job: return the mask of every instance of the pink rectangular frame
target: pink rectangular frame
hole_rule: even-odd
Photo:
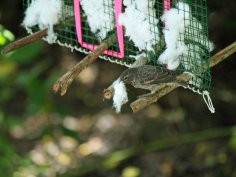
[[[170,0],[164,0],[164,10],[165,12],[169,10],[170,10],[170,5],[171,7]]]
[[[112,56],[118,58],[124,58],[124,33],[123,28],[120,24],[119,26],[118,19],[121,12],[122,14],[122,4],[123,0],[114,0],[115,6],[115,19],[117,34],[119,48],[120,52],[109,50],[104,51],[104,54]],[[80,4],[80,0],[74,0],[74,10],[76,26],[76,30],[78,41],[82,47],[86,48],[92,51],[96,49],[99,46],[97,45],[89,44],[83,41],[82,32],[81,13]],[[164,0],[164,11],[168,11],[170,8],[170,0]]]
[[[104,51],[104,54],[112,56],[119,58],[124,58],[124,42],[123,27],[120,25],[118,23],[119,14],[122,13],[122,0],[115,0],[115,20],[117,33],[118,41],[119,48],[120,52],[109,50]],[[80,0],[74,0],[74,10],[76,25],[76,29],[78,41],[82,47],[86,48],[92,51],[93,50],[94,50],[99,46],[97,45],[89,44],[83,41],[82,34],[82,28],[81,17]]]

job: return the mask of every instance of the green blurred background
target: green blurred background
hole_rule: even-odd
[[[114,81],[125,68],[102,60],[98,61],[85,70],[73,84],[66,95],[62,97],[53,93],[51,89],[54,82],[85,55],[76,52],[72,53],[68,49],[40,41],[4,56],[0,56],[0,176],[9,177],[52,177],[56,176],[79,177],[173,177],[236,177],[236,90],[236,60],[234,55],[212,69],[212,83],[211,96],[216,110],[216,114],[211,114],[207,108],[201,96],[180,88],[164,97],[158,102],[138,113],[132,114],[128,103],[123,109],[121,114],[116,114],[112,108],[112,102],[103,102],[102,91]],[[211,40],[215,43],[216,47],[213,54],[236,40],[236,0],[208,0],[209,16],[209,31]],[[20,26],[23,18],[22,1],[18,0],[0,1],[0,49],[9,42],[26,35],[25,30]],[[130,100],[134,100],[142,91],[129,88]]]

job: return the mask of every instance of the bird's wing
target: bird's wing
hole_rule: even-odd
[[[175,72],[173,72],[165,68],[157,66],[151,66],[147,65],[140,68],[138,72],[138,78],[140,82],[140,84],[157,84],[170,82],[174,80],[175,80],[176,76]]]

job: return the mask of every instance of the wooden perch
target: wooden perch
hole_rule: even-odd
[[[103,98],[107,100],[111,100],[113,98],[114,94],[114,89],[113,84],[111,85],[107,88],[103,90]]]
[[[133,112],[137,112],[143,109],[153,103],[159,100],[160,98],[169,93],[175,89],[179,87],[179,85],[173,83],[172,85],[169,84],[162,87],[154,94],[150,96],[144,98],[140,98],[130,104],[131,108],[132,108]],[[236,52],[236,40],[235,42],[220,51],[210,58],[210,67],[212,67],[216,65],[224,60],[228,57]],[[187,77],[182,75],[183,79],[187,79]]]
[[[117,39],[115,34],[113,34],[106,40],[99,45],[94,51],[89,54],[82,60],[78,63],[70,70],[65,74],[54,84],[53,89],[56,92],[60,92],[61,95],[64,95],[66,92],[68,87],[72,82],[80,73],[85,68],[92,63],[106,50],[111,46],[111,44],[115,43]],[[47,36],[47,33],[48,29],[43,29],[45,30],[42,30],[13,42],[6,46],[1,52],[1,54],[7,54],[7,53],[37,41],[42,39],[43,37]],[[65,26],[66,22],[56,25],[57,26]],[[72,18],[67,19],[72,21]]]
[[[96,60],[104,51],[108,49],[111,45],[112,44],[116,42],[116,36],[117,35],[113,34],[105,41],[100,44],[94,51],[89,54],[66,73],[55,83],[53,87],[53,91],[58,92],[60,92],[61,95],[63,95],[67,92],[67,88],[80,73],[82,71],[88,66]]]
[[[8,53],[17,49],[25,46],[32,43],[40,40],[44,37],[47,36],[47,29],[46,29],[39,31],[32,34],[28,36],[24,37],[9,44],[5,47],[2,49],[1,54],[3,55]]]
[[[210,67],[212,67],[216,65],[233,54],[236,52],[236,41],[234,42],[222,50],[220,51],[210,58]]]
[[[103,90],[103,99],[110,100],[113,98],[114,93],[114,89],[113,84],[111,85],[107,88]],[[145,56],[140,55],[140,57],[136,59],[136,61],[129,67],[131,68],[138,67],[146,64],[147,62],[148,64],[148,58],[144,57]],[[155,49],[155,53],[160,53],[158,52],[162,50],[162,48],[161,46],[164,46],[164,37],[162,36],[159,42],[156,46]]]
[[[48,33],[48,29],[47,28],[36,32],[32,34],[17,40],[12,42],[6,46],[2,49],[1,54],[3,55],[20,48],[32,43],[40,40],[44,37],[46,37]],[[74,16],[68,16],[65,20],[60,23],[55,25],[55,27],[60,27],[62,28],[68,26],[68,22],[69,23],[74,21]]]

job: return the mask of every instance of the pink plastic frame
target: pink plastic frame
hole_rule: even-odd
[[[122,4],[123,0],[114,0],[115,6],[115,18],[116,26],[118,41],[119,48],[120,52],[109,50],[104,51],[104,54],[118,58],[124,58],[124,33],[123,28],[122,26],[118,24],[118,19],[121,12],[122,14]],[[80,0],[74,0],[74,10],[76,26],[76,30],[78,41],[82,47],[86,48],[92,51],[96,49],[99,46],[97,45],[89,44],[83,41],[82,32],[81,17]],[[164,11],[168,11],[170,8],[170,0],[164,0]]]
[[[170,0],[164,0],[164,10],[165,12],[169,10],[170,10],[170,5],[171,7]]]
[[[119,48],[120,52],[109,50],[104,51],[104,54],[112,56],[119,58],[124,58],[124,35],[123,28],[122,26],[118,24],[118,18],[120,13],[122,13],[122,0],[115,0],[115,16],[116,26],[118,41]],[[81,12],[80,7],[80,0],[74,0],[74,9],[76,25],[76,29],[78,41],[82,47],[86,48],[90,50],[95,50],[98,46],[99,45],[88,44],[84,42],[83,41],[82,36],[81,15],[80,17]]]

